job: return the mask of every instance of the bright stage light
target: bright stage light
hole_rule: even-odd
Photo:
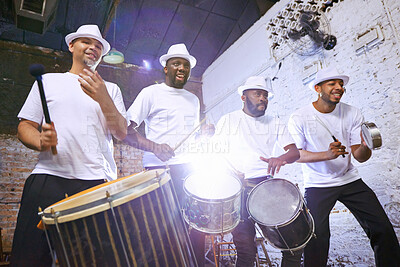
[[[143,60],[143,65],[145,69],[150,70],[151,69],[151,65],[150,62],[146,61],[148,60]]]

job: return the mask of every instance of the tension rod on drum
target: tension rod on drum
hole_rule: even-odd
[[[67,265],[68,267],[72,266],[70,264],[66,250],[66,245],[65,247],[64,241],[62,237],[58,222],[58,220],[57,216],[54,211],[52,207],[51,210],[51,212],[53,216],[54,216],[56,229],[60,239],[64,255]]]
[[[112,200],[111,195],[107,190],[106,192],[106,196],[107,200],[109,203],[110,207],[113,217],[116,227],[118,234],[123,250],[126,260],[127,266],[129,267],[131,266],[129,260],[126,248],[125,249],[125,245],[123,241],[121,232],[117,221],[113,205],[112,204]]]
[[[53,263],[54,266],[55,264],[54,252],[51,246],[50,240],[48,234],[46,225],[43,220],[44,216],[43,212],[40,206],[38,209],[38,213],[41,218],[43,224],[44,230],[46,237],[47,242],[49,247],[49,251],[50,250]]]

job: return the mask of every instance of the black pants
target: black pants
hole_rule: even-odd
[[[184,181],[193,171],[193,170],[190,164],[179,164],[173,165],[168,166],[170,169],[170,173],[173,184],[179,201],[180,207],[183,207],[184,202],[185,198],[184,185]],[[205,234],[193,229],[190,230],[189,235],[193,248],[196,260],[199,267],[203,267],[205,264]],[[146,169],[151,170],[149,169],[165,168],[165,166],[157,166],[155,167],[146,167]]]
[[[259,183],[267,179],[267,177],[262,177],[258,178],[251,179],[252,182],[247,186],[245,186],[242,199],[242,212],[241,221],[232,233],[233,237],[233,241],[235,245],[237,252],[237,258],[236,267],[253,267],[256,257],[257,250],[255,242],[256,232],[254,222],[248,217],[250,216],[247,210],[246,205],[248,195],[253,187]],[[301,264],[302,250],[298,250],[293,253],[286,251],[282,252],[282,258],[281,267],[299,267]]]
[[[329,223],[329,215],[336,202],[340,201],[351,211],[366,233],[368,237],[375,256],[375,266],[396,267],[400,266],[400,249],[398,240],[391,224],[387,216],[375,194],[361,179],[345,185],[336,187],[322,188],[305,188],[305,199],[315,222],[315,232],[317,238],[313,238],[307,245],[304,252],[304,262],[306,267],[325,267],[327,263],[329,247],[330,232]]]
[[[72,195],[79,192],[104,182],[104,180],[93,180],[89,181],[74,179],[67,179],[51,175],[41,174],[32,174],[27,179],[24,186],[16,228],[14,234],[11,256],[11,260],[10,266],[19,266],[23,267],[30,266],[34,267],[39,266],[52,266],[52,260],[44,230],[37,229],[37,225],[41,219],[37,212],[40,206],[43,210],[49,206],[65,198],[65,194]]]

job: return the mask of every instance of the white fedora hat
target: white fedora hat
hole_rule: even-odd
[[[109,52],[110,48],[110,44],[103,38],[99,29],[97,25],[81,25],[76,32],[68,34],[65,38],[65,40],[68,46],[73,40],[74,40],[78,38],[85,37],[92,38],[97,40],[101,43],[103,47],[102,56],[106,55]]]
[[[268,99],[270,99],[273,97],[274,93],[273,93],[271,80],[269,78],[265,78],[262,76],[251,76],[245,81],[244,85],[238,87],[238,93],[241,97],[242,96],[244,91],[246,90],[253,89],[259,89],[264,90],[268,92]]]
[[[183,58],[189,61],[190,63],[191,68],[194,68],[197,62],[197,61],[194,57],[190,55],[185,45],[186,44],[181,43],[179,44],[175,44],[171,46],[168,50],[167,54],[162,55],[159,60],[160,64],[164,67],[166,66],[166,62],[171,58]]]
[[[319,70],[317,73],[314,80],[309,84],[310,89],[314,90],[315,85],[316,85],[322,82],[330,80],[339,79],[343,81],[343,86],[344,86],[348,83],[349,79],[349,76],[341,74],[338,71],[335,67],[330,67]]]

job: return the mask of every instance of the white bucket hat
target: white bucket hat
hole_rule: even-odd
[[[68,34],[65,38],[65,40],[68,46],[73,40],[74,40],[81,37],[85,37],[92,38],[97,40],[101,43],[103,47],[102,56],[106,55],[109,52],[110,48],[110,44],[103,38],[99,29],[97,25],[81,25],[76,32]]]
[[[167,54],[162,55],[159,60],[160,64],[164,67],[166,66],[166,61],[167,63],[168,59],[177,57],[179,58],[183,58],[189,61],[190,63],[191,68],[194,68],[197,62],[197,61],[194,57],[190,55],[185,45],[186,44],[181,43],[179,44],[175,44],[171,46],[168,50]]]
[[[344,86],[348,83],[349,79],[349,76],[341,74],[338,71],[335,67],[329,67],[319,70],[317,73],[314,80],[309,84],[310,89],[314,90],[315,85],[316,85],[324,81],[332,80],[335,79],[339,79],[343,81],[343,86]]]
[[[271,79],[269,78],[265,78],[261,76],[251,76],[245,81],[244,85],[238,87],[238,93],[241,97],[242,96],[244,91],[250,89],[259,89],[264,90],[268,92],[268,99],[270,99],[273,97],[274,93],[273,94]]]

